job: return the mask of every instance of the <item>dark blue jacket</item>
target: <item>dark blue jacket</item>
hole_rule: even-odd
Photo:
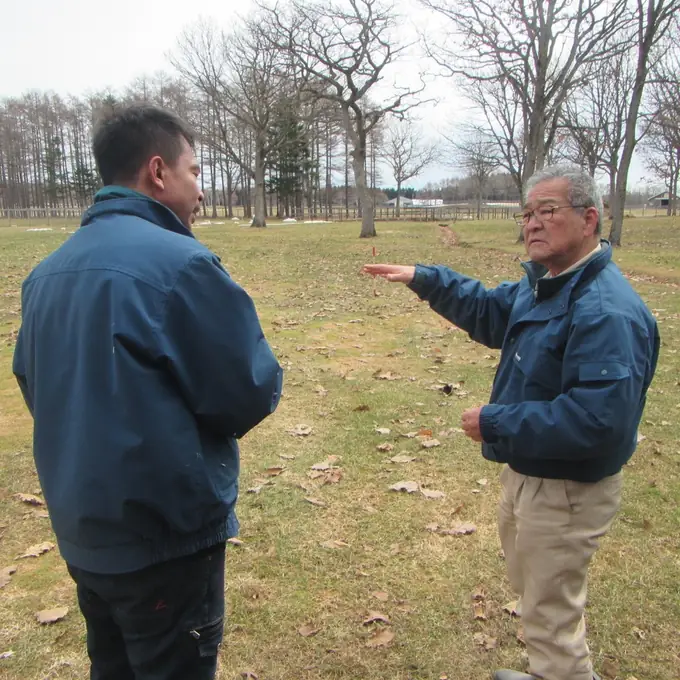
[[[531,262],[525,265],[527,276],[516,283],[505,283],[487,290],[480,282],[442,267],[418,266],[411,288],[438,313],[470,334],[471,339],[490,347],[503,349],[489,404],[482,409],[480,421],[485,458],[507,464],[518,473],[539,477],[594,482],[619,471],[636,449],[638,427],[657,362],[660,343],[656,320],[611,259],[611,246],[603,240],[603,250],[581,268],[553,279],[544,279],[545,269]]]
[[[128,189],[108,187],[98,194],[94,205],[84,214],[81,229],[36,267],[22,286],[23,319],[14,356],[14,371],[34,420],[34,457],[61,554],[68,563],[99,574],[128,572],[200,550],[236,534],[238,527],[234,511],[238,491],[239,457],[237,440],[277,408],[283,374],[265,339],[250,297],[229,276],[216,256],[199,243],[167,207]]]

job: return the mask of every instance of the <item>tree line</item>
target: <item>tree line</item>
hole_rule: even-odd
[[[124,91],[77,98],[37,92],[0,101],[0,207],[80,207],[89,201],[99,182],[88,145],[93,122],[103,111],[130,102],[152,102],[172,109],[192,123],[198,134],[197,152],[202,166],[206,209],[215,215],[218,204],[232,217],[234,200],[243,206],[253,226],[265,227],[268,215],[330,215],[334,205],[358,204],[362,237],[375,236],[374,208],[381,167],[389,167],[396,183],[396,196],[435,159],[464,172],[479,209],[490,188],[511,182],[515,197],[521,197],[528,177],[547,163],[566,159],[607,177],[612,243],[621,244],[628,175],[634,150],[638,147],[648,169],[676,196],[680,174],[680,0],[437,0],[415,0],[418,6],[437,18],[436,27],[419,41],[412,40],[395,5],[386,0],[289,0],[272,5],[263,0],[252,14],[224,31],[204,20],[185,29],[171,55],[173,73],[141,78]],[[418,108],[426,99],[426,73],[434,66],[440,87],[457,88],[475,108],[473,122],[447,128],[436,142],[426,142],[417,121]],[[399,78],[400,68],[417,58],[423,72],[411,81]]]

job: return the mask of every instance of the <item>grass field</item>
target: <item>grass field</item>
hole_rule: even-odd
[[[454,225],[461,242],[455,248],[444,242],[436,224],[382,223],[375,241],[359,240],[357,224],[276,226],[258,231],[229,225],[201,228],[196,234],[220,255],[229,271],[254,297],[267,335],[286,371],[284,396],[277,413],[242,441],[241,545],[228,547],[228,620],[219,677],[301,680],[471,680],[487,678],[494,667],[524,667],[519,621],[502,610],[513,597],[506,579],[495,524],[499,468],[483,460],[478,447],[458,432],[461,411],[486,402],[499,353],[476,345],[432,312],[405,288],[357,275],[375,245],[378,261],[444,263],[492,284],[521,276],[514,228],[507,223],[482,222]],[[624,231],[625,246],[614,257],[658,317],[663,343],[661,359],[640,432],[645,438],[626,470],[623,509],[592,566],[588,618],[595,667],[608,679],[671,680],[680,678],[680,445],[678,441],[680,342],[680,228],[661,218],[629,220]],[[84,630],[71,583],[56,549],[36,558],[17,560],[31,545],[54,540],[43,508],[23,504],[14,494],[40,494],[31,454],[31,423],[11,373],[11,355],[20,318],[19,285],[32,266],[67,238],[67,231],[29,232],[18,227],[0,229],[0,567],[18,567],[8,584],[0,589],[0,677],[7,680],[86,679]],[[391,484],[411,480],[427,491],[442,491],[444,499],[390,491]],[[425,529],[433,523],[448,529],[458,522],[475,524],[475,534],[448,537]],[[52,625],[39,625],[36,611],[68,606],[66,618]],[[310,468],[323,461],[332,467],[319,475]],[[301,424],[313,428],[307,437],[293,434]],[[363,624],[377,612],[388,621]],[[455,385],[449,397],[440,390],[442,384]],[[441,445],[424,449],[423,442],[433,438]]]

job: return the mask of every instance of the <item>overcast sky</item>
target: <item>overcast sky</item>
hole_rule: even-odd
[[[182,29],[198,20],[199,16],[214,20],[217,25],[226,28],[253,5],[252,0],[201,0],[192,3],[185,0],[120,0],[107,4],[96,3],[91,0],[0,0],[3,26],[0,30],[0,96],[15,96],[34,89],[77,95],[108,88],[122,89],[137,77],[161,70],[171,71],[167,56],[174,48]],[[457,96],[450,80],[439,80],[427,92],[440,100],[419,110],[424,135],[435,139],[454,122],[469,115],[464,101]],[[443,165],[431,168],[411,184],[417,186],[457,174]],[[638,161],[631,170],[630,185],[638,184],[645,173]],[[422,65],[413,63],[402,67],[402,72],[416,73]],[[386,170],[381,177],[385,186],[392,182]]]

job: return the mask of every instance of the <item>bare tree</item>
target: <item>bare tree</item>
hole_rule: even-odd
[[[545,0],[532,2],[508,0],[420,0],[447,20],[447,28],[461,39],[457,42],[446,40],[428,44],[428,53],[446,73],[460,78],[474,102],[480,105],[491,125],[490,135],[497,140],[505,168],[517,177],[520,194],[526,180],[543,165],[555,138],[561,110],[569,94],[576,88],[591,65],[609,58],[622,48],[622,31],[629,19],[626,10],[627,0]]]
[[[617,171],[616,185],[612,200],[612,222],[610,230],[609,239],[614,246],[621,246],[622,236],[628,174],[634,150],[639,140],[637,130],[639,116],[644,90],[648,80],[651,59],[655,50],[677,20],[680,9],[680,0],[635,0],[635,45],[634,50],[636,55],[635,78],[630,97],[627,110],[624,143]]]
[[[477,219],[481,219],[481,208],[487,184],[491,176],[501,165],[496,144],[489,137],[483,129],[473,126],[463,126],[455,137],[447,137],[450,144],[453,160],[448,164],[465,170],[468,177],[472,180],[475,195]]]
[[[280,68],[281,62],[256,17],[226,35],[219,35],[210,25],[200,24],[184,34],[173,62],[180,73],[209,98],[215,111],[215,121],[220,133],[220,151],[229,156],[255,183],[255,208],[251,227],[266,227],[266,197],[265,176],[268,157],[278,141],[270,135],[274,112],[286,96],[292,96],[292,91],[287,82],[287,76]],[[230,135],[229,119],[239,122],[252,132],[254,140],[254,156],[243,156]]]
[[[395,216],[400,218],[400,194],[402,185],[407,181],[418,176],[429,165],[437,158],[436,145],[422,141],[422,132],[416,128],[410,120],[402,121],[393,121],[389,127],[382,157],[392,171],[396,184],[397,191]]]
[[[606,172],[609,179],[609,203],[611,207],[615,190],[619,162],[624,141],[628,107],[635,79],[635,71],[630,52],[622,52],[597,66],[581,86],[567,101],[561,113],[560,130],[566,138],[564,155],[570,160],[588,168],[592,175],[598,169]]]
[[[425,88],[401,88],[383,104],[371,104],[368,99],[369,92],[384,78],[386,69],[405,53],[407,45],[394,42],[393,30],[396,26],[396,14],[393,6],[378,0],[349,0],[344,4],[319,0],[309,3],[302,0],[294,0],[283,10],[276,6],[262,8],[268,13],[270,27],[267,32],[277,49],[289,58],[303,78],[302,91],[337,104],[351,145],[351,161],[362,214],[361,237],[375,237],[374,206],[366,175],[367,139],[371,132],[386,115],[402,116],[410,109],[420,103],[415,97]]]
[[[668,215],[677,215],[678,202],[677,194],[680,182],[680,39],[677,46],[668,50],[664,58],[658,61],[653,68],[653,76],[648,95],[648,106],[651,112],[649,131],[643,142],[643,152],[647,168],[663,181],[669,193]]]

